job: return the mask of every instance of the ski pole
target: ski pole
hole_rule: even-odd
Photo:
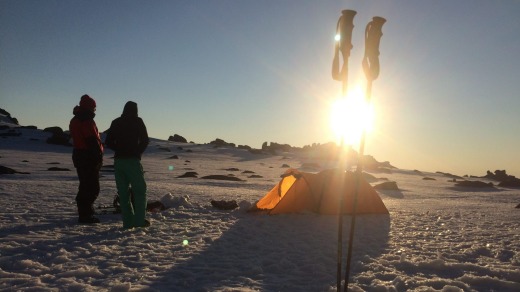
[[[372,81],[378,78],[380,68],[379,59],[379,49],[380,39],[382,35],[382,26],[387,20],[381,17],[373,17],[372,21],[368,23],[365,32],[365,53],[362,64],[367,81],[367,86],[365,99],[367,104],[370,104],[372,85]],[[359,195],[360,181],[362,177],[364,152],[366,133],[366,129],[363,128],[358,157],[358,165],[356,169],[356,183],[355,188],[351,222],[346,266],[344,291],[347,292],[348,290],[351,262],[356,219],[357,200]]]
[[[354,27],[353,23],[353,19],[357,12],[352,10],[343,10],[337,24],[335,51],[332,67],[332,76],[334,80],[342,81],[342,92],[344,97],[347,93],[348,81],[348,60],[352,46],[351,40],[352,36],[352,32]],[[341,190],[339,201],[338,224],[338,241],[337,264],[337,291],[340,291],[341,287],[341,281],[342,271],[341,267],[342,261],[342,234],[343,212],[344,214],[343,205],[343,191]],[[343,62],[341,70],[339,68],[339,52],[341,50]],[[340,153],[342,152],[343,146],[343,138],[342,136],[340,146]]]

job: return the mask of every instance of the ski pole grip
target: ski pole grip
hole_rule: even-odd
[[[353,10],[342,10],[342,14],[339,19],[337,25],[337,29],[336,33],[340,38],[336,44],[335,51],[335,55],[333,60],[332,75],[334,80],[345,81],[347,77],[348,67],[348,59],[350,55],[350,52],[353,46],[351,42],[352,36],[352,32],[354,27],[353,20],[357,12]],[[343,62],[341,70],[339,70],[339,58],[338,54],[340,50],[341,51]]]
[[[385,18],[375,16],[372,21],[368,23],[365,32],[365,54],[362,63],[365,74],[367,79],[372,81],[378,78],[380,68],[379,59],[379,50],[380,40],[383,34],[382,31],[382,27],[386,20]]]

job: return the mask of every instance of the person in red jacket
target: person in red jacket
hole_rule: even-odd
[[[96,124],[94,120],[96,107],[96,101],[86,94],[81,97],[79,106],[75,106],[73,111],[74,117],[70,120],[69,129],[73,142],[73,151],[72,158],[79,180],[78,192],[76,198],[79,218],[78,222],[82,224],[100,223],[99,219],[94,216],[94,203],[98,196],[100,191],[99,174],[103,158],[103,147]]]

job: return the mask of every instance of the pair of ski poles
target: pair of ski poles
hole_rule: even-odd
[[[339,39],[336,43],[332,69],[332,76],[334,80],[342,81],[343,85],[342,90],[346,97],[348,85],[348,59],[350,55],[350,51],[353,47],[351,42],[353,27],[354,29],[353,20],[357,12],[353,10],[343,10],[337,24],[337,35],[339,35]],[[372,21],[367,24],[365,31],[365,54],[362,63],[363,68],[367,81],[367,86],[365,98],[367,103],[370,102],[372,87],[372,82],[378,77],[380,68],[379,59],[379,46],[382,33],[382,26],[387,20],[381,17],[373,17]],[[359,195],[360,182],[363,169],[363,160],[366,134],[366,130],[363,129],[359,147],[358,160],[358,164],[356,170],[356,181],[352,211],[352,217],[349,236],[346,264],[344,292],[348,291],[349,280],[354,236],[356,219],[357,200]],[[340,193],[338,220],[338,244],[337,267],[337,291],[341,291],[343,234],[344,192]],[[341,70],[339,68],[339,54],[340,50],[342,54],[343,64]],[[343,139],[340,146],[343,147]]]

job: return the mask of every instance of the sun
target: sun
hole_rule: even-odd
[[[331,127],[338,140],[342,140],[345,145],[356,145],[360,142],[363,131],[370,132],[373,128],[374,112],[373,107],[370,103],[366,101],[363,90],[358,87],[348,92],[347,97],[342,97],[334,101],[331,106],[330,119]]]

